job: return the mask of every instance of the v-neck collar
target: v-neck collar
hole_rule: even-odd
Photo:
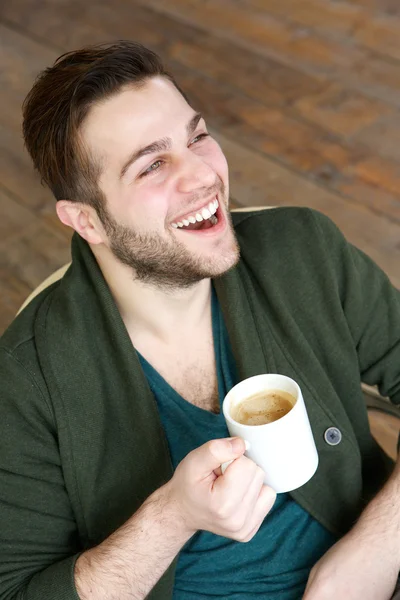
[[[220,408],[222,411],[222,403],[224,398],[227,393],[236,383],[236,371],[229,340],[216,292],[212,283],[211,290],[211,310],[212,326],[213,344],[218,386],[218,393]],[[197,411],[210,412],[205,410],[190,403],[169,384],[166,380],[141,353],[137,351],[142,367],[148,379],[150,387],[156,387],[159,391],[166,390],[169,396],[180,403],[188,404]],[[215,416],[215,412],[210,414]]]

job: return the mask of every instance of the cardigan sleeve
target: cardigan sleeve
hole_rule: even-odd
[[[335,265],[343,310],[357,351],[361,380],[368,385],[377,386],[381,394],[389,397],[395,404],[400,404],[400,291],[393,286],[385,273],[370,257],[347,241],[335,225],[325,216],[315,212],[322,233],[326,249]]]
[[[75,521],[64,482],[55,426],[50,407],[33,377],[12,354],[2,349],[0,355],[0,600],[80,600],[74,585],[73,571],[75,562],[81,550]]]

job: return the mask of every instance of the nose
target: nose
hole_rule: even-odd
[[[215,172],[210,165],[201,158],[188,149],[184,156],[181,157],[177,175],[177,182],[178,190],[182,193],[189,193],[201,188],[209,188],[215,185],[217,177]]]

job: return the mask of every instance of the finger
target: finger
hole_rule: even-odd
[[[313,568],[310,573],[309,576],[305,590],[305,594],[306,593],[310,590],[312,584],[315,577],[315,569]]]
[[[223,488],[241,489],[242,493],[240,497],[242,501],[252,483],[258,468],[254,461],[242,455],[231,463],[226,469],[223,474],[223,478],[218,479],[218,484]]]
[[[218,467],[213,471],[216,476],[219,477],[223,474],[222,471],[222,469],[220,465],[219,467]]]
[[[245,543],[250,541],[255,535],[260,528],[263,522],[263,521],[258,522],[246,537],[240,540],[241,542]]]
[[[221,464],[221,473],[224,474],[226,470],[233,461],[234,463],[233,459],[228,461]],[[246,451],[249,450],[250,446],[250,443],[246,440],[244,440]]]
[[[255,534],[274,505],[276,498],[276,492],[271,488],[269,486],[263,485],[261,489],[255,506],[252,512],[251,516],[247,522],[247,527],[249,528],[249,532],[246,536],[243,541],[249,541]]]
[[[241,456],[245,450],[245,443],[240,437],[228,438],[215,439],[210,441],[191,452],[187,458],[190,458],[192,472],[199,478],[203,478],[207,477],[223,463],[230,460],[233,460]]]
[[[229,465],[232,464],[233,460],[230,460],[221,464],[221,473],[224,474]]]
[[[247,516],[249,510],[247,504],[243,506],[243,499],[252,484],[258,468],[256,464],[251,460],[244,456],[239,456],[228,468],[223,476],[215,479],[212,486],[212,493],[215,501],[224,505],[230,515],[230,510],[226,507],[230,507],[231,511],[241,511],[243,516]]]
[[[252,512],[255,508],[256,503],[259,498],[261,490],[264,484],[264,480],[265,474],[261,468],[256,465],[255,468],[252,481],[249,484],[247,488],[243,497],[242,504],[248,511],[249,518],[251,516]]]

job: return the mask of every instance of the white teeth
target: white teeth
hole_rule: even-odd
[[[179,222],[171,224],[173,228],[180,228],[189,226],[189,224],[195,224],[196,222],[200,222],[204,220],[209,219],[215,214],[218,208],[219,204],[218,200],[216,198],[214,201],[209,203],[209,205],[196,214],[188,217]]]

